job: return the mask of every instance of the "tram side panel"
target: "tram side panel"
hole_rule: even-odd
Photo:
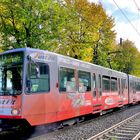
[[[136,87],[135,85],[136,93],[136,102],[139,102],[140,100],[140,78],[136,78]]]
[[[87,114],[100,112],[101,110],[105,110],[117,107],[120,105],[119,101],[123,102],[121,105],[127,104],[128,100],[128,95],[127,88],[121,86],[123,82],[120,80],[120,87],[120,91],[118,91],[118,79],[117,72],[115,71],[104,68],[100,68],[96,65],[91,67],[91,65],[89,64],[64,57],[56,56],[55,61],[38,63],[40,67],[40,78],[35,77],[32,72],[28,72],[28,62],[27,65],[27,83],[29,82],[28,87],[26,84],[26,89],[23,95],[22,112],[22,117],[28,120],[29,123],[33,125],[37,125],[54,122],[76,117]],[[95,89],[93,89],[93,73],[96,73],[96,85]],[[95,99],[93,92],[96,91],[97,95]],[[124,78],[119,74],[120,79]],[[97,71],[92,71],[94,67]],[[34,65],[31,71],[34,71]],[[29,76],[30,77],[30,81],[28,81]],[[125,89],[125,91],[122,90]]]
[[[127,75],[123,73],[118,72],[111,70],[106,69],[102,69],[101,72],[101,91],[97,91],[102,93],[99,94],[101,94],[100,99],[101,97],[102,110],[106,110],[111,109],[116,107],[120,107],[126,104],[128,104],[128,92],[127,79]],[[100,82],[97,83],[100,84]],[[98,86],[99,88],[99,85]]]
[[[129,103],[134,104],[140,101],[140,78],[139,78],[135,76],[129,75]]]
[[[59,70],[58,74],[59,84],[59,90],[58,95],[59,93],[58,100],[58,106],[59,106],[57,114],[57,119],[59,120],[63,120],[87,114],[92,113],[93,108],[92,106],[92,102],[91,83],[91,74],[89,70],[83,69],[78,65],[81,63],[70,59],[61,58],[59,61]]]
[[[130,75],[129,76],[129,102],[130,104],[134,104],[140,101],[140,78]]]
[[[36,65],[38,65],[40,70],[40,76],[38,77],[37,78],[35,74],[34,76],[35,66],[29,66],[29,63],[27,61],[26,75],[26,79],[25,92],[22,96],[22,118],[26,119],[31,125],[39,125],[54,122],[58,121],[57,120],[58,100],[57,87],[57,80],[58,82],[57,73],[57,61],[56,60],[49,62],[50,61],[43,62],[45,61],[36,62]],[[29,67],[30,67],[31,71],[32,72],[27,72],[29,71]]]

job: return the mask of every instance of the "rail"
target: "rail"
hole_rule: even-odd
[[[140,112],[132,116],[117,124],[105,130],[100,133],[97,133],[99,134],[93,136],[86,140],[108,140],[112,139],[119,140],[138,140],[140,137]]]

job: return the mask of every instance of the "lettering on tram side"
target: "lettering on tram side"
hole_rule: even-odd
[[[105,99],[105,103],[108,105],[112,105],[115,104],[115,99],[111,98],[112,97],[108,97]]]
[[[31,52],[30,57],[37,60],[43,61],[47,62],[45,61],[54,61],[55,59],[55,57],[53,55],[44,53],[36,52],[33,53],[32,54]]]
[[[0,99],[0,105],[14,105],[16,101],[17,100],[11,99]]]

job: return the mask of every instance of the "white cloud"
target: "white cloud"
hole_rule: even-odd
[[[91,2],[99,3],[100,2],[104,5],[111,4],[113,6],[114,10],[117,10],[118,9],[117,4],[121,9],[125,9],[131,11],[129,12],[137,13],[138,11],[138,10],[133,0],[113,0],[115,1],[111,0],[88,0]],[[138,6],[139,7],[140,7],[139,0],[135,0],[135,1]],[[117,5],[115,3],[116,1]]]
[[[139,39],[140,41],[140,36],[138,34],[129,23],[118,22],[114,28],[117,33],[117,38],[118,42],[121,37],[124,41],[125,40],[128,39],[133,42],[135,43],[135,45],[138,49],[140,52],[140,43]],[[133,25],[137,24],[136,23],[136,21],[132,22]]]

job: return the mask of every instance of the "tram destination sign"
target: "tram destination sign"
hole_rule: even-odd
[[[23,62],[23,52],[17,52],[15,53],[16,52],[12,53],[4,54],[0,55],[0,66],[5,65],[9,65],[18,64]]]

